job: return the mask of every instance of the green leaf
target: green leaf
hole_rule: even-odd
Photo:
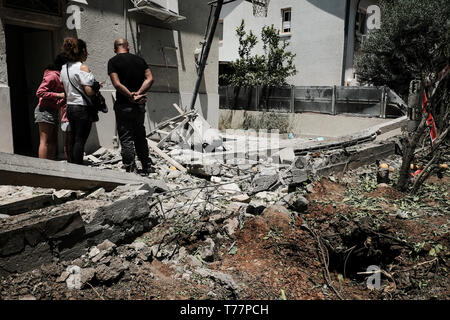
[[[282,288],[281,290],[281,294],[280,299],[283,300],[287,300],[285,293],[285,292]]]
[[[229,252],[230,255],[235,255],[238,251],[238,247],[234,246],[233,246],[231,250]]]

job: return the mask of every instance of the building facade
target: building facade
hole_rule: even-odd
[[[34,110],[37,104],[36,91],[42,79],[44,69],[60,51],[64,37],[71,36],[81,38],[87,42],[89,56],[87,62],[98,81],[105,83],[102,91],[111,112],[100,115],[100,121],[94,125],[87,146],[87,151],[93,151],[100,146],[113,147],[116,129],[113,108],[113,95],[115,91],[107,74],[107,61],[114,56],[113,43],[116,38],[125,37],[129,40],[132,52],[141,55],[149,64],[155,78],[155,82],[148,96],[146,126],[151,129],[156,123],[177,115],[176,111],[172,106],[173,102],[183,106],[189,106],[197,77],[195,57],[194,53],[204,38],[205,27],[208,21],[208,15],[198,15],[199,10],[209,12],[208,2],[204,0],[179,1],[175,0],[164,0],[146,1],[150,6],[146,9],[136,9],[135,4],[145,1],[116,0],[91,0],[85,1],[39,0],[32,1],[16,0],[0,0],[0,126],[2,130],[0,137],[0,152],[6,152],[34,156],[37,152],[39,141],[37,126],[34,122]],[[218,94],[218,37],[213,43],[196,107],[212,126],[217,127],[219,99]]]
[[[280,30],[280,37],[290,42],[289,50],[296,54],[295,63],[298,73],[289,79],[287,83],[298,86],[317,86],[344,85],[355,82],[354,59],[367,32],[367,19],[370,15],[366,9],[371,5],[376,5],[378,1],[374,0],[270,0],[267,17],[253,17],[252,12],[252,5],[249,1],[239,0],[224,6],[222,13],[223,32],[219,50],[219,60],[222,67],[238,58],[238,39],[235,31],[244,18],[247,31],[252,30],[259,38],[262,27],[266,25],[271,25]],[[263,54],[261,40],[254,50],[258,54]]]

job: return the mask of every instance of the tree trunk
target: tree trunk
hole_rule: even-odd
[[[396,187],[401,191],[407,191],[410,177],[409,173],[411,164],[414,159],[415,150],[423,134],[426,124],[427,115],[423,116],[422,105],[423,84],[420,80],[411,80],[408,101],[408,121],[416,121],[421,118],[421,122],[413,133],[408,133],[408,135],[403,142],[403,152],[402,165],[399,174],[399,179]]]

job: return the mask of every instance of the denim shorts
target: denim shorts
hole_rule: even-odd
[[[43,108],[39,106],[35,108],[35,123],[47,123],[55,125],[58,125],[59,121],[59,114],[58,110],[49,108]]]

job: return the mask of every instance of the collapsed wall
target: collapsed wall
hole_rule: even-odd
[[[0,220],[0,275],[31,270],[43,264],[50,263],[55,259],[68,260],[74,259],[86,253],[87,248],[99,244],[108,239],[117,244],[129,242],[158,224],[159,217],[151,213],[153,189],[145,185],[127,186],[119,187],[109,195],[102,189],[84,200],[79,200],[62,205],[32,212]]]

